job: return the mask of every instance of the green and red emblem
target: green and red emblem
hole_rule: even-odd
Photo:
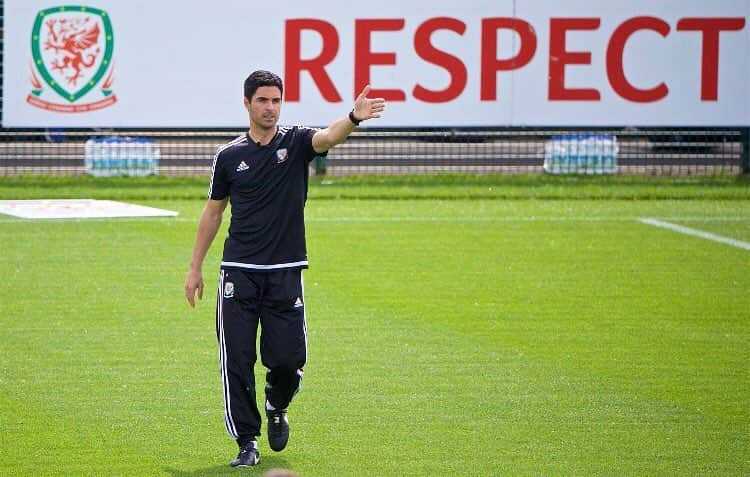
[[[110,18],[106,11],[86,6],[60,6],[42,10],[37,13],[31,35],[31,49],[32,53],[31,76],[32,91],[26,99],[29,104],[47,110],[66,113],[88,112],[105,108],[118,101],[111,88],[114,79],[112,58],[113,54],[114,36]],[[46,90],[42,80],[57,95],[48,99],[41,99]],[[58,95],[64,101],[59,102]]]

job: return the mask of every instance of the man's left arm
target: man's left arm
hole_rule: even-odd
[[[312,145],[315,152],[321,154],[327,151],[337,145],[343,143],[356,126],[347,115],[333,122],[330,126],[315,133],[312,139]],[[370,99],[366,97],[370,90],[370,86],[368,84],[356,99],[352,113],[357,122],[380,117],[385,107],[385,100],[381,98]]]

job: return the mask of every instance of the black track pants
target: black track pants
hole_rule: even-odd
[[[242,445],[260,435],[261,418],[256,401],[255,390],[254,365],[257,359],[256,340],[259,323],[261,328],[260,351],[262,364],[267,368],[265,397],[274,408],[285,409],[299,390],[303,374],[302,369],[306,361],[307,344],[302,275],[302,270],[283,270],[267,272],[260,272],[222,267],[217,302],[217,332],[220,367],[225,409],[225,423],[228,434]]]

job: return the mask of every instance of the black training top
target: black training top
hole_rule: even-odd
[[[220,147],[214,159],[208,197],[214,200],[221,200],[229,196],[231,207],[231,219],[228,236],[225,242],[222,267],[250,269],[258,271],[284,269],[307,268],[304,220],[304,213],[309,175],[308,164],[317,154],[312,148],[312,139],[316,129],[296,127],[279,127],[273,140],[265,146],[259,146],[246,134]]]

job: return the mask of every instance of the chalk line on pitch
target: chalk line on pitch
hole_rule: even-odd
[[[384,216],[380,217],[364,216],[343,216],[339,217],[327,216],[318,217],[307,217],[304,221],[313,223],[358,222],[492,222],[500,223],[507,222],[629,222],[643,220],[639,217],[556,216],[508,216],[492,217],[470,216],[461,217],[439,216]],[[0,224],[76,223],[85,222],[89,223],[104,222],[120,223],[127,222],[188,222],[197,224],[199,220],[198,216],[192,218],[186,217],[122,217],[100,218],[48,219],[41,220],[19,219],[0,219]],[[658,219],[666,221],[673,220],[707,222],[727,222],[750,221],[750,217],[731,216],[715,217],[700,217],[694,216],[676,217],[662,217]],[[654,218],[649,220],[658,220]]]
[[[705,239],[729,245],[746,250],[750,250],[750,243],[745,242],[691,228],[651,218],[639,218],[638,221],[645,224],[674,231],[688,235]]]

